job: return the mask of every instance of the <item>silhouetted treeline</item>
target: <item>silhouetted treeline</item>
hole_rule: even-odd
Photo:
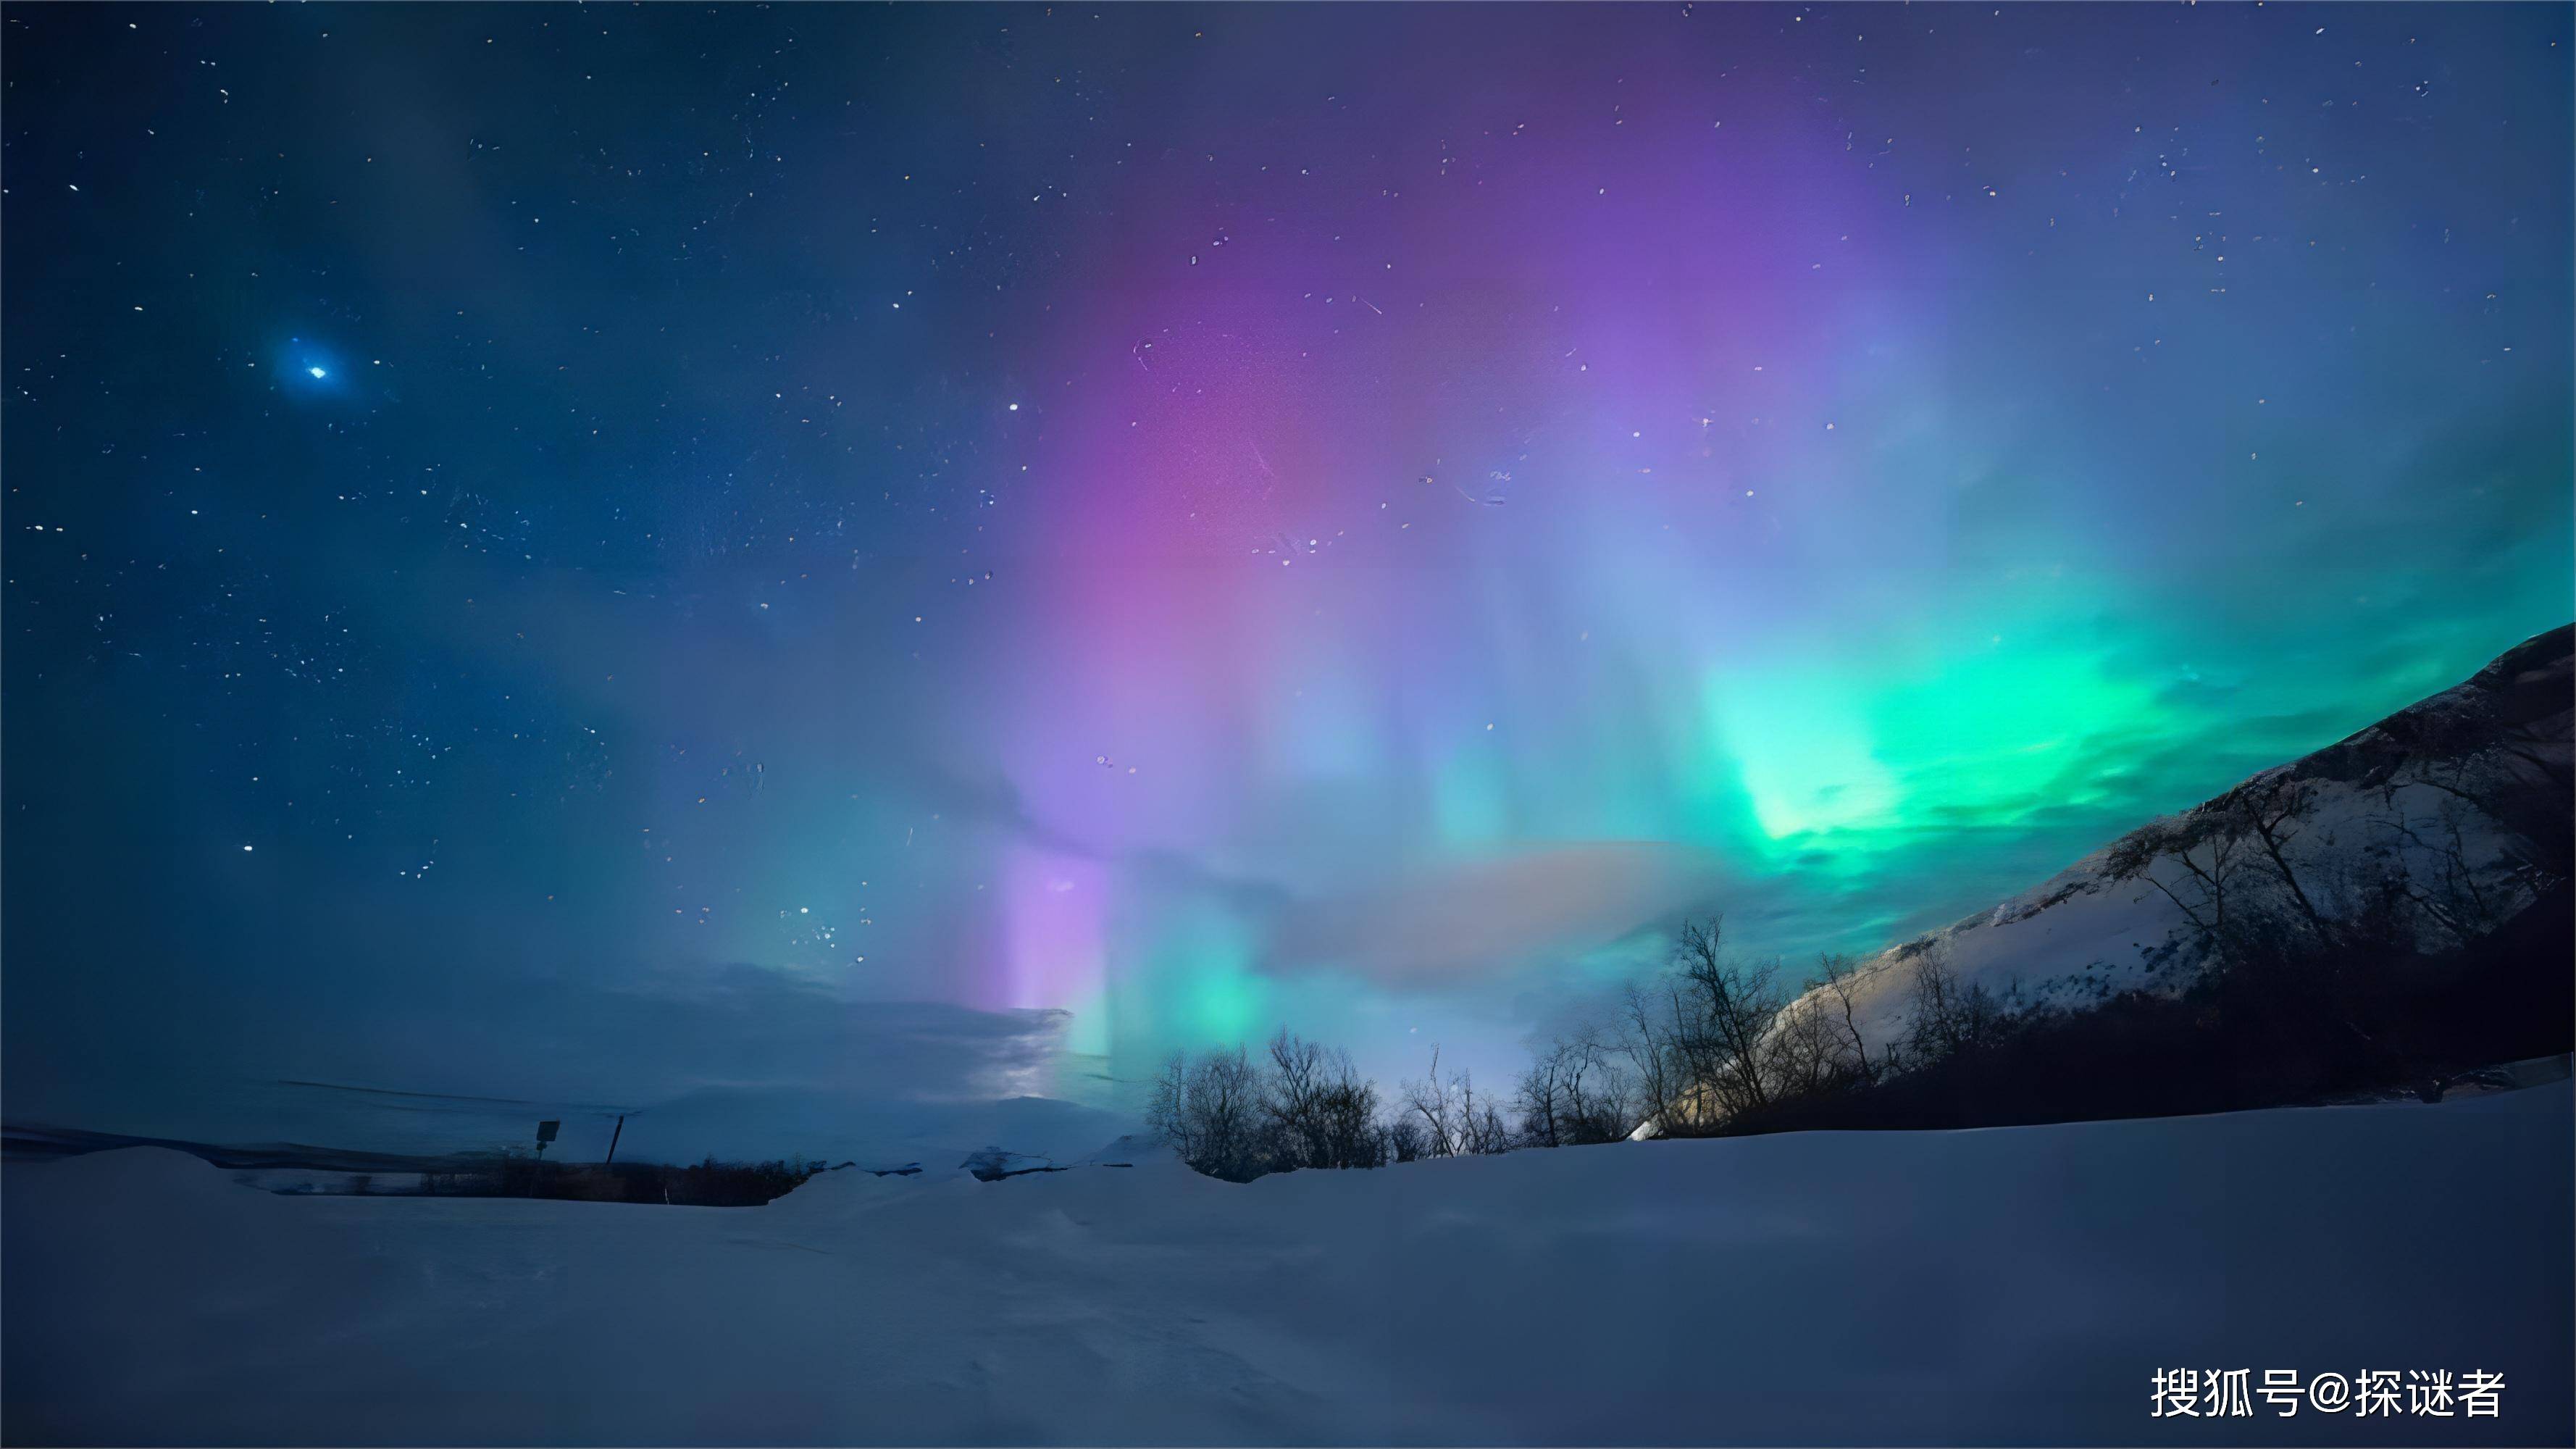
[[[1426,1078],[1404,1083],[1395,1099],[1383,1098],[1374,1082],[1359,1076],[1346,1052],[1306,1041],[1282,1030],[1257,1058],[1240,1046],[1201,1053],[1175,1053],[1155,1082],[1147,1111],[1148,1128],[1202,1173],[1242,1182],[1268,1173],[1300,1169],[1367,1168],[1436,1157],[1502,1152],[1528,1142],[1522,1127],[1504,1115],[1505,1102],[1479,1090],[1467,1071],[1442,1072],[1436,1048]],[[1609,1120],[1593,1107],[1590,1117],[1606,1134]]]
[[[827,1166],[819,1160],[778,1160],[755,1163],[722,1163],[711,1157],[689,1166],[634,1161],[605,1164],[550,1163],[521,1152],[498,1153],[467,1169],[424,1173],[416,1192],[428,1196],[516,1197],[697,1206],[760,1206],[785,1194]]]
[[[1299,1168],[1373,1167],[1419,1154],[1417,1139],[1397,1134],[1380,1117],[1381,1103],[1374,1083],[1358,1077],[1346,1052],[1324,1048],[1281,1031],[1257,1061],[1241,1046],[1200,1054],[1176,1053],[1156,1080],[1146,1114],[1149,1128],[1199,1171],[1231,1181],[1246,1181],[1269,1172]]]
[[[2413,882],[2392,879],[2348,917],[2233,902],[2224,929],[2207,913],[2209,967],[2178,996],[2131,992],[2077,1009],[2035,1004],[1962,978],[1936,948],[1896,956],[1864,982],[1849,959],[1827,956],[1793,994],[1776,963],[1747,962],[1725,950],[1718,921],[1684,926],[1669,970],[1626,989],[1617,1021],[1568,1029],[1545,1041],[1507,1098],[1480,1091],[1463,1070],[1405,1083],[1390,1101],[1342,1053],[1281,1033],[1258,1059],[1241,1049],[1174,1058],[1158,1082],[1148,1121],[1196,1169],[1237,1182],[1293,1168],[1370,1167],[1431,1157],[1615,1141],[1629,1136],[1694,1137],[1818,1129],[1952,1128],[2168,1115],[2289,1105],[2378,1090],[2426,1090],[2470,1068],[2569,1051],[2576,1020],[2576,976],[2566,956],[2576,904],[2563,877],[2497,927],[2420,950]],[[1860,1026],[1863,989],[1904,993],[1880,1040]]]

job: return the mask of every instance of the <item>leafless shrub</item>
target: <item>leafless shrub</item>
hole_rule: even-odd
[[[1228,1051],[1212,1051],[1196,1057],[1176,1052],[1155,1082],[1146,1114],[1149,1130],[1178,1149],[1182,1159],[1198,1171],[1231,1181],[1247,1181],[1265,1171],[1263,1095],[1257,1070],[1240,1045]]]
[[[1432,1155],[1429,1134],[1420,1121],[1408,1114],[1383,1124],[1382,1131],[1388,1158],[1395,1163],[1413,1162]]]
[[[1943,951],[1934,948],[1915,957],[1904,1048],[1908,1063],[1915,1067],[1974,1052],[1987,1045],[2001,1032],[2009,1015],[2003,1002],[1981,983],[1963,983]]]
[[[1412,1118],[1421,1124],[1427,1156],[1454,1156],[1507,1151],[1512,1144],[1510,1132],[1491,1096],[1479,1099],[1470,1073],[1459,1069],[1444,1077],[1439,1068],[1439,1050],[1435,1047],[1428,1077],[1403,1084],[1404,1099]]]
[[[1858,968],[1849,956],[1829,953],[1818,957],[1819,974],[1812,989],[1823,993],[1824,999],[1830,1002],[1837,1018],[1841,1044],[1850,1054],[1854,1072],[1863,1083],[1876,1080],[1879,1068],[1873,1066],[1867,1044],[1857,1023],[1856,1000],[1859,983]]]
[[[1519,1138],[1525,1145],[1549,1147],[1614,1141],[1627,1135],[1639,1118],[1632,1078],[1614,1058],[1615,1050],[1587,1028],[1557,1037],[1541,1046],[1520,1081],[1514,1103],[1520,1118]]]
[[[1377,1122],[1378,1103],[1375,1085],[1359,1077],[1346,1051],[1302,1040],[1283,1030],[1269,1044],[1270,1069],[1264,1103],[1274,1166],[1282,1168],[1331,1168],[1376,1167],[1384,1162],[1388,1147]]]

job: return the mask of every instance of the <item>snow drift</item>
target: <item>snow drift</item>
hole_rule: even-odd
[[[2466,1100],[1952,1133],[1819,1134],[1578,1148],[1221,1184],[1153,1155],[994,1182],[829,1173],[764,1209],[691,1209],[526,1201],[276,1197],[246,1190],[183,1154],[135,1148],[6,1172],[5,1435],[10,1442],[925,1443],[2566,1442],[2571,1432],[2571,1089],[2564,1083]],[[2151,1374],[2167,1367],[2486,1370],[2506,1375],[2500,1419],[2149,1418]]]

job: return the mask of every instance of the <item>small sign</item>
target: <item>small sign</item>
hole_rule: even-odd
[[[545,1120],[537,1124],[537,1141],[542,1144],[556,1140],[560,1124],[559,1120]]]

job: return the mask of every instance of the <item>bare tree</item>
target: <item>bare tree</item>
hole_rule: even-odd
[[[1477,1101],[1470,1092],[1462,1118],[1464,1137],[1461,1145],[1462,1155],[1503,1153],[1510,1150],[1514,1144],[1510,1127],[1491,1097]]]
[[[1324,1104],[1330,1067],[1327,1052],[1320,1045],[1297,1038],[1282,1028],[1267,1046],[1271,1063],[1264,1103],[1274,1140],[1274,1149],[1287,1167],[1325,1166],[1327,1133]]]
[[[1909,1062],[1918,1067],[1974,1050],[1989,1043],[2000,1030],[2007,1012],[1985,985],[1962,982],[1942,951],[1936,948],[1923,951],[1915,958],[1912,995],[1907,1021],[1905,1052]]]
[[[1658,1131],[1670,1130],[1683,1114],[1687,1071],[1675,1038],[1678,1033],[1666,1004],[1673,999],[1659,988],[1632,981],[1625,988],[1615,1043],[1631,1069],[1637,1112],[1642,1120],[1656,1124]]]
[[[1146,1114],[1148,1129],[1177,1148],[1184,1161],[1202,1173],[1234,1181],[1248,1181],[1267,1169],[1260,1075],[1240,1046],[1228,1051],[1213,1051],[1198,1057],[1176,1052],[1154,1083]]]
[[[1615,1058],[1616,1052],[1597,1031],[1587,1027],[1561,1042],[1558,1049],[1562,1092],[1561,1133],[1569,1144],[1599,1143],[1623,1139],[1636,1124],[1638,1115],[1631,1078]]]
[[[1628,985],[1616,1027],[1595,1042],[1594,1055],[1601,1066],[1625,1063],[1616,1074],[1620,1113],[1632,1125],[1643,1121],[1658,1135],[1697,1135],[1721,1130],[1730,1119],[1770,1104],[1783,1073],[1803,1083],[1812,1073],[1805,1054],[1813,1036],[1785,1045],[1771,1039],[1784,1005],[1776,962],[1748,963],[1724,950],[1719,919],[1685,923],[1676,937],[1670,968],[1658,979]]]
[[[1694,1121],[1710,1126],[1738,1113],[1765,1107],[1773,1095],[1764,1076],[1764,1036],[1781,1007],[1776,963],[1751,965],[1722,950],[1721,919],[1713,918],[1705,925],[1686,921],[1675,942],[1676,977],[1671,990],[1677,1041],[1688,1068]]]
[[[1387,1158],[1398,1163],[1413,1162],[1432,1155],[1428,1133],[1420,1120],[1410,1115],[1397,1117],[1383,1126],[1382,1132]]]
[[[2381,790],[2392,807],[2404,786],[2421,785],[2451,796],[2502,827],[2512,837],[2505,850],[2530,894],[2536,895],[2576,873],[2576,820],[2565,807],[2576,784],[2576,752],[2562,733],[2554,735],[2537,721],[2508,728],[2486,750],[2418,761],[2412,768],[2393,773]]]
[[[1567,1134],[1564,1122],[1564,1083],[1566,1044],[1561,1040],[1540,1051],[1520,1078],[1514,1102],[1521,1120],[1522,1142],[1534,1147],[1554,1148],[1565,1144]]]
[[[2418,918],[2461,944],[2492,931],[2526,904],[2562,884],[2576,868],[2576,820],[2566,807],[2571,785],[2570,746],[2536,723],[2507,729],[2485,750],[2417,761],[2382,784],[2381,795],[2391,814],[2374,822],[2390,831],[2389,881]],[[2403,793],[2410,787],[2424,787],[2444,797],[2429,816],[2409,812]]]
[[[2203,805],[2177,820],[2159,821],[2130,834],[2112,847],[2106,864],[2114,880],[2142,879],[2169,899],[2207,943],[2215,943],[2226,935],[2228,895],[2242,868],[2242,842],[2229,813]],[[2183,878],[2170,886],[2154,872],[2158,861],[2174,861]]]
[[[1846,1055],[1846,1045],[1821,996],[1805,993],[1779,1011],[1762,1041],[1761,1069],[1772,1100],[1819,1095],[1849,1083],[1855,1072]]]
[[[1305,1041],[1282,1029],[1268,1047],[1272,1064],[1266,1100],[1275,1152],[1282,1167],[1331,1168],[1376,1167],[1385,1161],[1384,1141],[1376,1126],[1378,1104],[1375,1086],[1359,1076],[1347,1052]]]
[[[1506,1151],[1511,1145],[1511,1134],[1491,1096],[1479,1100],[1470,1072],[1458,1070],[1443,1078],[1439,1068],[1439,1050],[1435,1045],[1429,1077],[1404,1084],[1404,1097],[1412,1116],[1420,1122],[1426,1139],[1426,1156],[1449,1156]]]
[[[1818,985],[1832,1000],[1839,1016],[1841,1034],[1852,1055],[1859,1078],[1864,1082],[1877,1080],[1863,1035],[1857,1025],[1855,1000],[1858,986],[1858,970],[1848,955],[1820,954]]]
[[[1388,1142],[1379,1127],[1380,1099],[1374,1083],[1353,1075],[1344,1057],[1341,1076],[1328,1086],[1323,1100],[1326,1158],[1325,1165],[1340,1168],[1376,1168],[1388,1161]]]
[[[1459,1135],[1458,1122],[1459,1110],[1452,1089],[1439,1073],[1439,1049],[1435,1044],[1428,1076],[1423,1080],[1405,1082],[1402,1087],[1404,1100],[1412,1116],[1419,1122],[1424,1138],[1424,1155],[1433,1157],[1453,1155]]]
[[[2328,921],[2309,896],[2290,861],[2287,846],[2304,833],[2315,799],[2313,782],[2296,779],[2284,772],[2250,781],[2227,796],[2225,815],[2253,839],[2262,861],[2289,894],[2307,924],[2321,942],[2333,937]]]
[[[2385,885],[2412,907],[2415,914],[2461,945],[2473,941],[2500,926],[2520,901],[2516,885],[2528,886],[2516,863],[2500,857],[2487,865],[2471,858],[2467,818],[2472,810],[2461,798],[2445,797],[2427,818],[2402,814],[2374,821],[2391,832],[2393,849],[2386,854]]]

